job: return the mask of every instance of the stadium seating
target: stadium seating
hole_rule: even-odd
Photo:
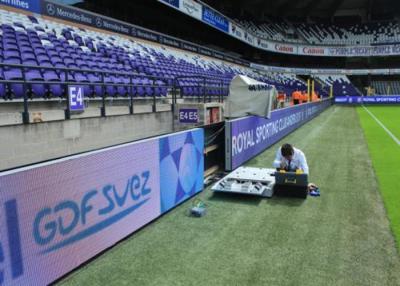
[[[76,82],[84,85],[86,95],[101,96],[104,88],[99,84],[103,81],[108,84],[104,89],[108,96],[126,96],[130,91],[136,96],[167,96],[167,86],[172,84],[172,79],[181,76],[204,74],[210,77],[224,79],[223,84],[227,82],[222,71],[209,68],[210,63],[199,64],[199,59],[191,58],[181,52],[168,51],[163,48],[137,43],[119,36],[85,30],[46,20],[40,18],[30,17],[11,12],[0,10],[1,35],[0,58],[1,63],[11,65],[25,65],[23,69],[17,66],[3,66],[0,70],[1,79],[9,81],[16,80],[37,81],[41,83],[28,84],[30,97],[63,96],[64,82]],[[0,85],[0,97],[7,99],[23,97],[25,91],[22,83],[9,83]],[[214,80],[208,83],[215,95],[218,80]],[[129,90],[126,86],[131,82],[135,87]],[[63,68],[76,69],[67,73]],[[137,75],[133,78],[128,76],[133,73]],[[41,69],[35,69],[34,66],[41,66]],[[194,83],[188,79],[188,85]]]
[[[137,41],[115,34],[89,30],[37,17],[23,15],[8,11],[0,10],[0,64],[0,79],[6,81],[0,84],[0,98],[8,100],[22,98],[25,93],[31,98],[44,99],[64,96],[66,83],[77,83],[83,86],[86,95],[92,97],[125,97],[130,96],[144,98],[153,96],[161,98],[166,96],[173,85],[180,91],[180,95],[186,97],[217,96],[228,96],[228,84],[236,74],[242,74],[275,86],[278,90],[290,95],[295,90],[307,90],[305,83],[293,74],[273,73],[255,71],[249,68],[159,45]],[[351,82],[345,81],[343,89],[337,88],[340,93],[351,93]],[[329,93],[324,88],[315,87],[320,94],[326,97]],[[25,85],[21,84],[24,80],[29,83]]]
[[[276,20],[272,23],[262,23],[258,25],[251,21],[245,20],[240,20],[236,19],[235,21],[239,23],[242,26],[250,31],[254,34],[262,38],[268,39],[281,42],[296,43],[303,43],[302,39],[297,38],[295,30],[292,26],[287,23],[282,21],[276,21]]]
[[[298,30],[301,35],[311,44],[340,45],[368,45],[375,44],[396,43],[400,43],[400,28],[398,22],[379,22],[377,23],[370,23],[350,25],[313,24],[300,24]]]
[[[379,95],[400,95],[400,83],[399,81],[379,80],[374,80],[370,82],[372,86],[375,90],[375,93]]]
[[[363,94],[357,89],[355,87],[345,75],[319,75],[314,77],[316,78],[316,79],[324,85],[325,85],[323,89],[325,93],[329,93],[330,86],[333,86],[333,94],[337,96],[359,96]]]
[[[36,17],[0,10],[1,34],[0,61],[4,64],[23,65],[27,67],[13,66],[3,66],[0,70],[0,78],[8,81],[25,80],[29,82],[26,91],[22,83],[8,83],[0,85],[0,96],[4,99],[22,98],[27,91],[30,98],[40,98],[59,97],[64,96],[65,82],[74,82],[84,85],[85,94],[93,97],[100,96],[104,93],[108,96],[115,97],[124,97],[130,94],[139,97],[147,97],[151,96],[164,97],[172,85],[176,84],[180,90],[182,96],[200,96],[204,94],[214,96],[227,95],[229,81],[237,74],[244,74],[264,82],[275,85],[278,89],[289,92],[296,88],[305,88],[304,83],[292,75],[260,73],[256,73],[249,68],[228,64],[219,60],[186,53],[182,51],[148,43],[138,42],[121,36],[87,30]],[[66,72],[65,67],[73,70]],[[43,67],[38,70],[35,66]],[[105,85],[101,85],[104,80]],[[130,82],[133,86],[129,87]]]
[[[400,43],[400,27],[398,23],[393,21],[383,22],[376,22],[361,24],[324,24],[320,23],[306,24],[307,23],[292,24],[282,21],[275,21],[272,23],[267,23],[255,24],[254,22],[245,20],[235,20],[257,36],[271,40],[290,43],[301,43],[331,45],[367,45],[395,43]]]

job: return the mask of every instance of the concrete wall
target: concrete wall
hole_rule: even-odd
[[[157,135],[168,133],[173,131],[173,116],[171,111],[163,111],[159,110],[155,113],[144,113],[129,115],[112,116],[103,118],[99,117],[46,122],[33,124],[4,126],[0,127],[0,170],[7,169],[82,152]]]

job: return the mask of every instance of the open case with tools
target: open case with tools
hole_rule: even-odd
[[[215,192],[233,193],[240,194],[244,194],[256,196],[267,197],[272,197],[275,181],[274,172],[275,174],[275,169],[271,169],[250,167],[240,167],[229,174],[214,184],[211,190]]]
[[[296,172],[276,171],[275,174],[275,182],[274,193],[279,196],[286,196],[303,198],[307,198],[308,192],[308,175],[303,173]]]
[[[234,171],[225,176],[212,186],[211,190],[217,192],[241,194],[265,197],[271,197],[275,194],[279,196],[286,196],[303,198],[307,198],[308,192],[308,175],[298,172],[275,171],[276,169],[248,167],[239,167]]]

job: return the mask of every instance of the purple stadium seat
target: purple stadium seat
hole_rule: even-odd
[[[88,78],[85,74],[79,72],[75,72],[74,76],[76,81],[76,82],[81,83],[88,83],[90,82]],[[86,85],[82,85],[84,90],[84,94],[88,95],[92,95],[93,93],[93,91],[90,86],[85,84]]]
[[[46,90],[45,89],[45,85],[42,83],[38,84],[32,84],[28,85],[31,91],[30,97],[44,97],[45,95]],[[30,70],[26,72],[25,73],[25,77],[27,81],[44,81],[44,79],[39,70]]]
[[[22,98],[24,95],[24,88],[22,83],[7,83],[8,93],[7,95],[6,93],[6,97],[10,99],[17,98]],[[9,70],[4,70],[4,79],[12,81],[13,80],[23,80],[24,78],[21,70],[19,69],[11,69]]]
[[[105,75],[104,78],[104,83],[109,84],[107,85],[106,86],[106,95],[109,96],[114,97],[116,94],[116,89],[114,85],[111,84],[114,84],[114,77],[111,75]]]
[[[21,53],[21,58],[23,62],[27,60],[32,60],[36,61],[36,57],[33,53],[25,52],[23,53]]]
[[[3,98],[3,100],[6,96],[5,84],[4,83],[0,83],[0,98]],[[0,80],[4,80],[4,77],[3,72],[4,71],[0,70]]]
[[[63,97],[64,93],[64,89],[62,85],[60,84],[61,80],[59,76],[55,71],[51,70],[46,70],[43,72],[43,76],[46,82],[49,82],[48,87],[48,97]]]
[[[98,85],[98,83],[102,83],[101,78],[99,75],[93,73],[89,73],[87,76],[88,79],[91,84],[95,84],[91,86],[92,93],[91,91],[91,96],[95,96],[99,97],[102,96],[103,90],[101,85]],[[97,82],[97,86],[96,84]]]

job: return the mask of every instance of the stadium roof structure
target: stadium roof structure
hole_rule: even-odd
[[[395,17],[400,15],[400,1],[392,0],[304,0],[300,1],[296,0],[248,0],[244,1],[240,0],[221,0],[219,1],[205,0],[205,3],[218,10],[234,10],[241,9],[254,15],[262,13],[271,16],[296,16],[300,17],[315,16],[323,18],[327,18],[332,17],[338,14],[345,15],[364,15],[373,18],[377,17],[381,18],[386,16]]]

